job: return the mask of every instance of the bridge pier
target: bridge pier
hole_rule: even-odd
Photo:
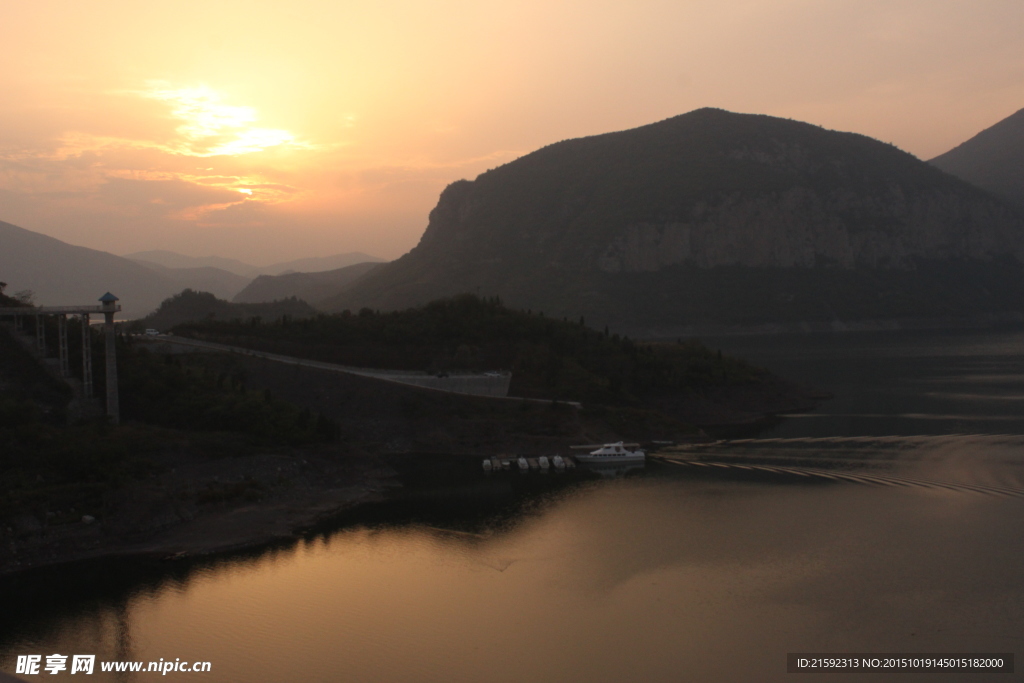
[[[116,352],[116,345],[114,319],[114,314],[120,308],[115,305],[118,298],[108,292],[100,300],[105,318],[105,355],[107,414],[113,424],[119,424],[119,399],[117,381]]]
[[[106,347],[105,351],[107,387],[106,396],[106,412],[112,422],[118,425],[120,420],[116,357],[116,346],[114,316],[122,308],[116,304],[119,298],[108,292],[100,298],[101,306],[49,306],[0,308],[0,316],[14,316],[15,328],[29,331],[27,316],[35,317],[35,341],[27,343],[36,349],[44,360],[47,355],[45,328],[45,316],[56,315],[58,319],[58,342],[60,377],[66,379],[70,377],[70,364],[67,334],[67,315],[80,315],[82,342],[82,397],[89,400],[94,394],[90,324],[90,313],[104,313],[105,320]]]
[[[70,376],[67,331],[67,317],[64,313],[57,316],[58,326],[58,342],[59,352],[60,372],[62,377],[66,378]]]
[[[83,375],[83,397],[90,400],[93,396],[93,382],[90,321],[90,317],[88,313],[82,313],[80,316],[81,323]]]
[[[45,327],[43,317],[38,315],[36,317],[36,340],[37,348],[42,357],[46,358]]]

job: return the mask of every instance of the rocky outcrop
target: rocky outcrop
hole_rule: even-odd
[[[468,181],[456,181],[443,192],[418,246],[400,259],[375,270],[330,303],[333,310],[400,308],[463,292],[500,296],[508,303],[561,316],[579,316],[622,329],[720,324],[958,315],[1024,309],[1024,268],[1024,217],[996,197],[887,144],[859,135],[832,131],[790,120],[705,109],[637,129],[556,143]]]
[[[1022,255],[1020,222],[996,202],[972,201],[956,193],[938,192],[908,200],[897,185],[884,196],[861,196],[839,190],[823,196],[805,187],[795,187],[776,195],[730,196],[713,205],[702,201],[691,210],[688,220],[659,223],[639,222],[625,225],[598,257],[596,267],[605,272],[653,272],[668,266],[687,264],[702,268],[730,265],[757,267],[854,267],[912,269],[916,260],[960,258],[989,259],[1005,254]]]

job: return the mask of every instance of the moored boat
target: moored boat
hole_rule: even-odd
[[[637,463],[645,461],[645,452],[636,444],[625,444],[621,442],[606,444],[587,454],[575,455],[576,459],[582,463]]]

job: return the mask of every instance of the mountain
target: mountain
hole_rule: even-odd
[[[148,265],[157,265],[174,269],[213,267],[251,279],[261,275],[276,275],[292,272],[316,272],[332,270],[363,262],[380,262],[384,260],[361,252],[349,252],[319,257],[309,257],[262,266],[255,266],[233,259],[216,256],[198,257],[189,256],[166,250],[153,250],[129,254],[124,257]]]
[[[311,273],[337,270],[349,266],[368,262],[379,263],[385,261],[383,259],[360,252],[348,252],[329,256],[305,258],[273,264],[259,268],[260,274],[277,275],[293,272]]]
[[[318,313],[305,302],[294,299],[289,299],[267,303],[247,304],[233,303],[219,299],[209,292],[200,292],[187,289],[163,301],[157,309],[145,317],[132,323],[132,327],[137,331],[149,328],[166,331],[179,324],[198,321],[239,321],[250,322],[264,320],[270,322],[286,316],[291,319],[307,318]]]
[[[295,297],[306,302],[315,307],[326,299],[337,296],[353,283],[380,265],[375,262],[364,262],[333,270],[321,272],[302,272],[279,275],[262,275],[257,277],[231,300],[236,303],[254,303],[267,302]]]
[[[108,291],[120,297],[124,317],[130,318],[144,315],[157,307],[161,301],[182,289],[181,282],[127,259],[105,252],[71,245],[51,237],[37,233],[0,221],[0,280],[8,283],[7,292],[29,289],[35,293],[34,303],[44,305],[97,305],[98,298]]]
[[[397,309],[468,291],[485,296],[500,295],[506,303],[559,316],[585,316],[589,323],[648,332],[783,322],[836,322],[882,318],[963,316],[1024,308],[1024,220],[1012,209],[981,190],[887,144],[857,134],[836,132],[792,120],[703,109],[635,129],[556,143],[444,190],[418,245],[398,260],[382,265],[328,303],[329,309]]]
[[[1024,209],[1024,109],[1021,110],[981,132],[962,144],[930,161],[934,165],[941,169],[1003,198],[1020,209]]]
[[[216,256],[200,257],[193,257],[166,250],[152,250],[128,254],[123,257],[138,262],[144,262],[144,265],[155,265],[175,269],[214,267],[243,277],[252,278],[259,274],[259,268],[238,260]]]
[[[179,290],[189,288],[209,292],[222,299],[230,299],[249,284],[250,278],[246,277],[218,268],[210,266],[190,268],[170,268],[155,263],[138,260],[137,262],[149,268],[178,283]]]

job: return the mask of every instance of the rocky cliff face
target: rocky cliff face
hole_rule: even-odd
[[[1020,224],[1006,209],[993,203],[971,201],[956,193],[934,192],[909,200],[896,186],[883,196],[861,196],[840,190],[825,195],[797,186],[777,195],[748,197],[730,196],[714,204],[697,203],[686,220],[660,223],[640,222],[624,225],[599,256],[595,265],[604,272],[649,272],[675,265],[691,265],[702,268],[731,265],[769,267],[912,268],[918,259],[990,259],[1002,254],[1021,255]]]
[[[958,277],[968,277],[962,264],[999,261],[1007,274],[1024,258],[1024,219],[998,199],[895,148],[863,136],[829,131],[800,122],[712,110],[701,110],[638,129],[554,144],[469,181],[456,181],[444,191],[419,245],[404,257],[375,271],[333,304],[337,307],[395,308],[465,291],[500,295],[509,303],[564,314],[588,314],[617,325],[646,307],[651,324],[684,324],[728,318],[744,305],[744,290],[772,288],[791,271],[821,273],[819,281],[839,282],[859,300],[851,309],[839,294],[819,306],[787,311],[785,301],[799,299],[799,293],[779,293],[781,304],[760,309],[765,320],[799,316],[873,315],[863,299],[886,298],[871,288],[883,281],[908,292],[902,312],[881,306],[878,315],[912,314],[928,299],[942,295],[933,282],[918,292],[913,277],[900,276],[953,264]],[[673,294],[703,297],[705,303],[687,311],[648,307],[648,303],[685,284],[688,289]],[[815,276],[801,277],[801,287],[814,286]],[[973,289],[971,281],[948,284]]]

